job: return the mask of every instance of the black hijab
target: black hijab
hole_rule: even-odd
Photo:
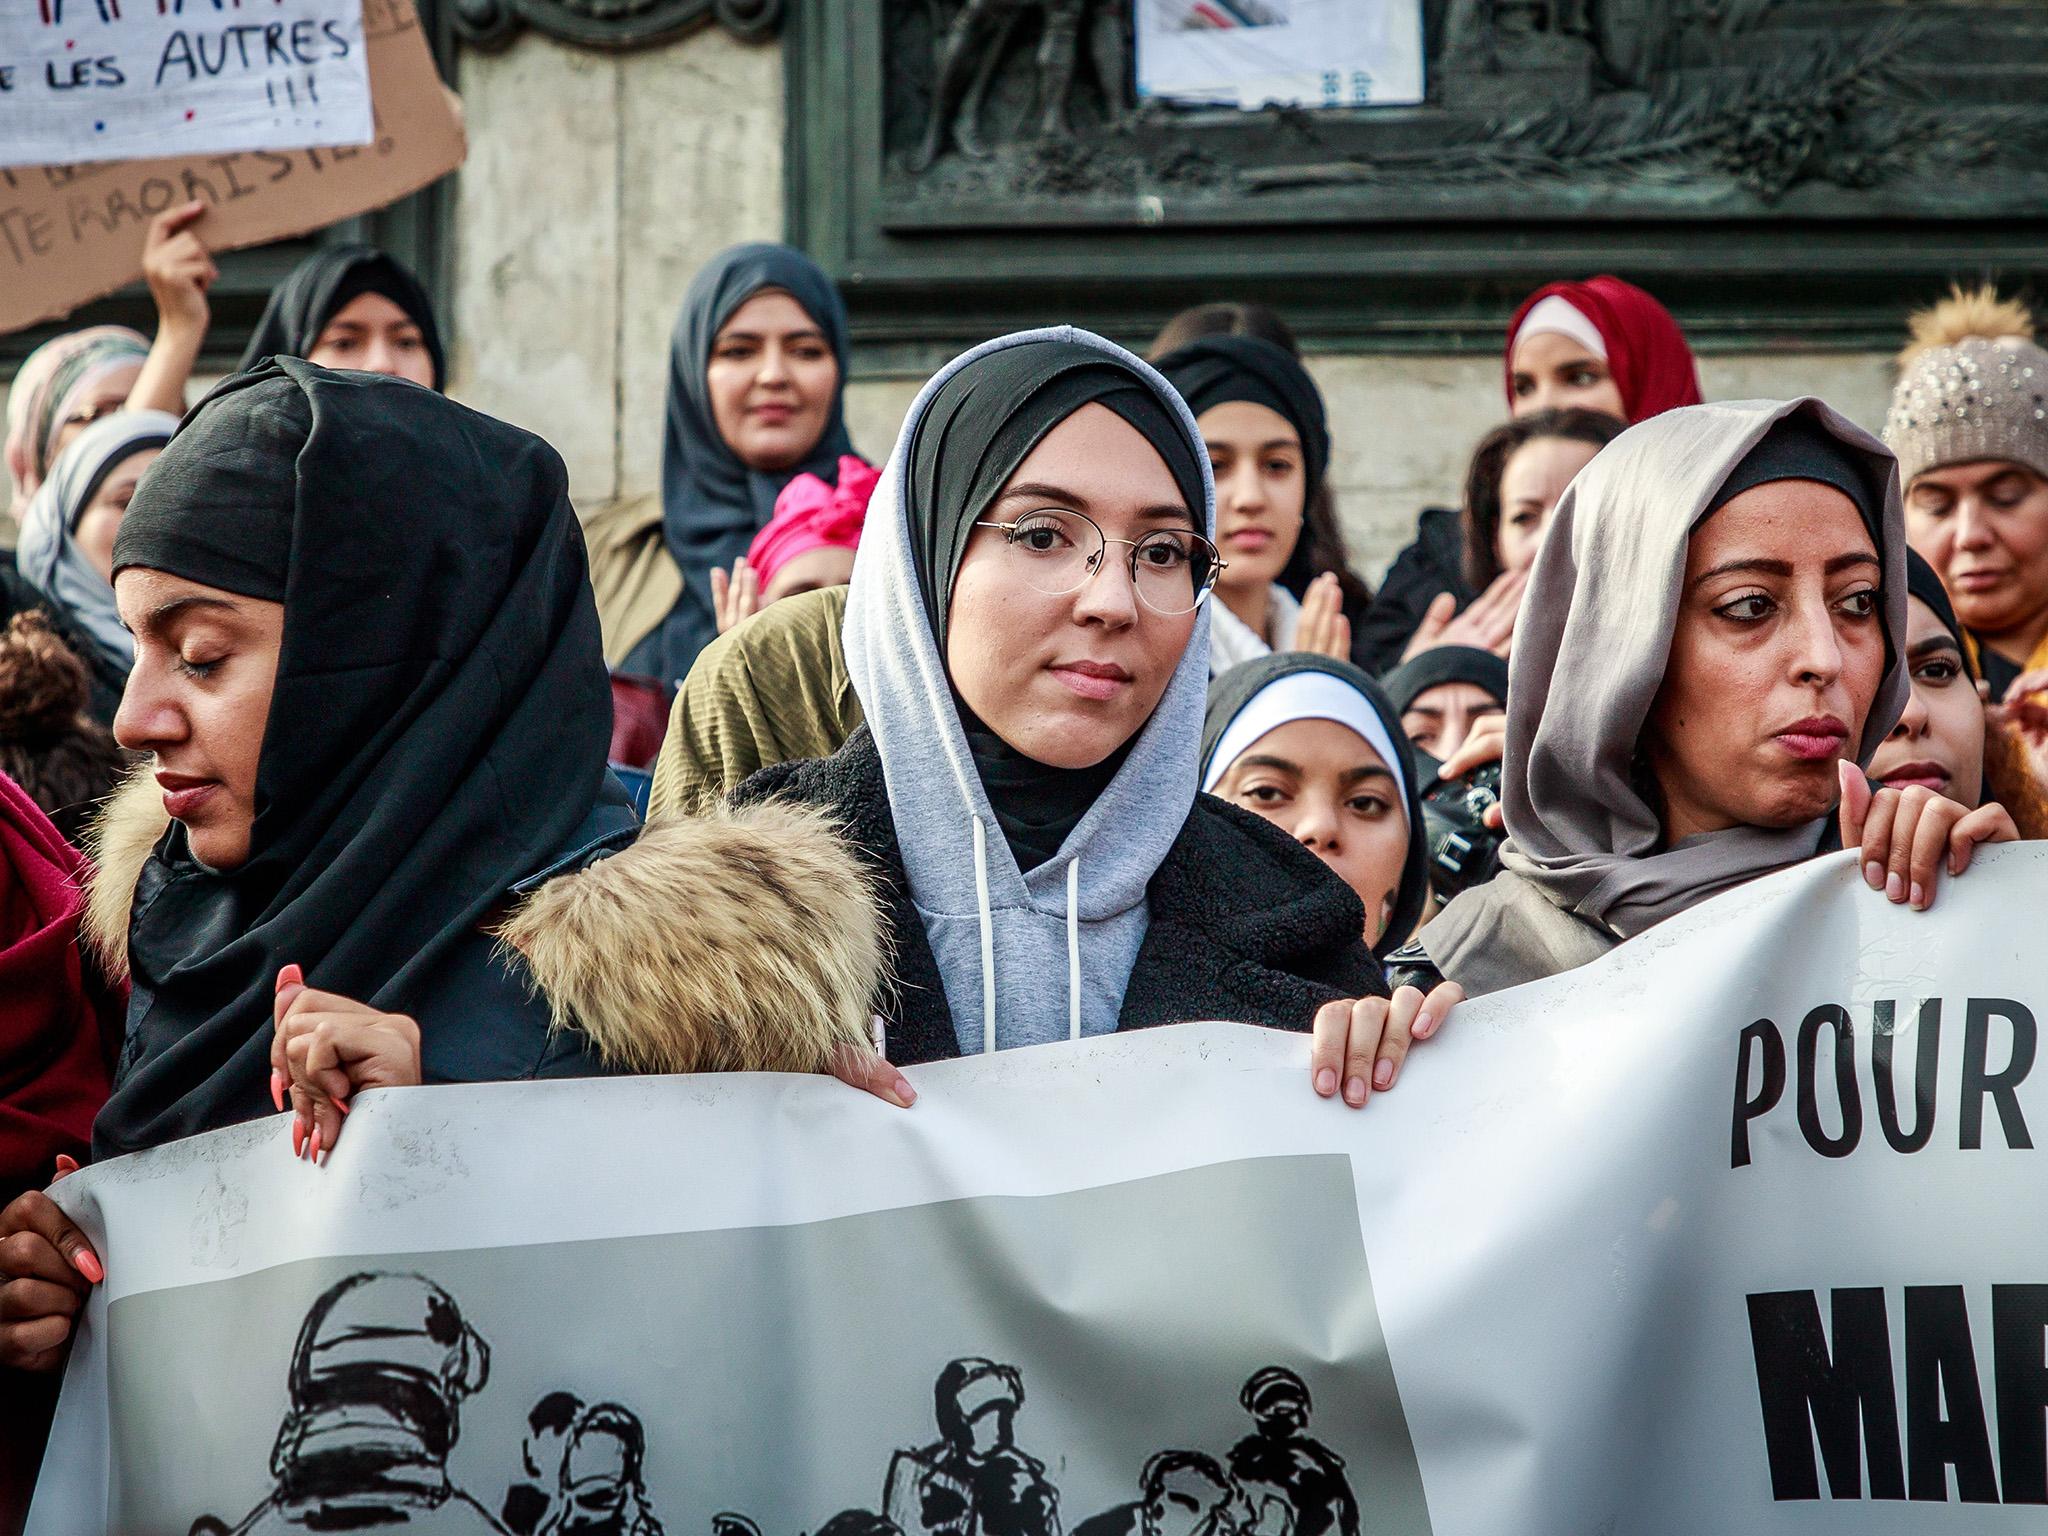
[[[984,354],[955,372],[930,400],[907,448],[907,515],[918,582],[934,642],[944,659],[951,594],[973,528],[1021,463],[1051,430],[1087,404],[1103,404],[1141,433],[1160,453],[1198,526],[1205,506],[1201,450],[1149,382],[1103,350],[1064,340],[1041,340]],[[1023,755],[977,719],[955,692],[955,705],[988,798],[1021,870],[1027,873],[1052,857],[1122,764],[1127,746],[1089,769],[1055,769]]]
[[[114,545],[116,570],[139,564],[253,596],[281,596],[284,632],[258,772],[249,859],[229,873],[200,866],[175,822],[154,850],[137,886],[128,944],[135,991],[115,1091],[95,1125],[96,1155],[109,1156],[267,1113],[271,1001],[279,967],[302,964],[310,984],[395,1012],[412,1012],[450,953],[470,940],[509,888],[557,855],[596,805],[604,779],[611,704],[583,548],[559,455],[538,438],[401,381],[281,359],[227,381],[193,412],[137,492]]]
[[[1941,579],[1929,562],[1915,550],[1907,550],[1907,581],[1908,595],[1925,603],[1954,639],[1966,674],[1973,684],[1980,676],[1971,646]]]
[[[662,472],[664,532],[685,580],[682,600],[664,625],[660,645],[663,681],[671,683],[686,673],[697,652],[717,634],[708,574],[744,555],[755,532],[770,519],[777,496],[790,479],[807,472],[836,485],[839,457],[854,452],[843,419],[843,398],[849,363],[846,309],[829,277],[804,254],[786,245],[765,242],[737,245],[712,258],[692,279],[672,335]],[[776,473],[752,470],[728,445],[716,427],[706,378],[718,332],[748,300],[770,288],[788,293],[824,334],[838,364],[839,382],[822,435],[805,460]]]
[[[1482,688],[1499,704],[1506,706],[1510,670],[1506,660],[1490,651],[1464,645],[1444,645],[1429,648],[1387,673],[1380,682],[1397,711],[1405,713],[1422,693],[1445,684],[1464,683]]]
[[[1208,782],[1214,758],[1233,721],[1265,690],[1291,675],[1322,673],[1348,686],[1362,698],[1379,721],[1400,762],[1388,765],[1400,774],[1409,837],[1393,908],[1383,939],[1396,947],[1414,930],[1429,898],[1427,847],[1420,796],[1420,772],[1415,752],[1401,728],[1400,712],[1381,685],[1351,662],[1307,652],[1272,653],[1233,667],[1212,681],[1204,718],[1201,747],[1201,776]]]
[[[392,301],[417,325],[432,363],[433,389],[442,391],[446,384],[446,358],[431,301],[419,279],[395,257],[370,245],[352,244],[321,248],[302,260],[273,292],[237,367],[246,373],[268,356],[304,358],[334,315],[363,293],[375,293]]]

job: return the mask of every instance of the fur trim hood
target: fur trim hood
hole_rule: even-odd
[[[820,811],[777,803],[654,821],[629,847],[586,866],[551,876],[517,897],[495,934],[551,1010],[556,1027],[581,1029],[607,1068],[636,1073],[827,1070],[840,1046],[870,1050],[870,1021],[885,988],[885,931],[870,873]],[[92,840],[95,860],[85,911],[86,940],[111,977],[125,976],[130,910],[142,870],[169,823],[147,770],[128,776],[96,819]]]

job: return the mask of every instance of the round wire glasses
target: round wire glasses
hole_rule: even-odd
[[[1021,515],[1011,522],[980,521],[973,525],[1005,533],[1005,555],[1020,582],[1045,595],[1059,596],[1078,591],[1099,570],[1109,544],[1129,547],[1129,570],[1134,590],[1146,607],[1163,616],[1181,616],[1196,609],[1213,588],[1219,572],[1227,566],[1214,542],[1188,528],[1164,527],[1149,531],[1136,540],[1109,539],[1094,521],[1082,513],[1062,508],[1042,508]]]

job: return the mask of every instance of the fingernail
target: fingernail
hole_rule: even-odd
[[[306,1128],[303,1120],[295,1118],[292,1130],[293,1155],[295,1159],[302,1157],[306,1134]]]
[[[336,1110],[338,1114],[345,1117],[349,1113],[350,1105],[346,1099],[330,1099],[330,1102]]]
[[[284,1097],[288,1080],[285,1074],[274,1070],[270,1077],[270,1090],[276,1110],[282,1112],[285,1106]]]
[[[1885,885],[1885,892],[1888,899],[1896,903],[1901,899],[1905,891],[1905,883],[1897,872],[1887,874]]]
[[[1422,1011],[1418,1016],[1412,1031],[1413,1035],[1417,1038],[1427,1038],[1436,1026],[1436,1022],[1432,1014],[1427,1011]]]
[[[1391,1085],[1394,1075],[1394,1064],[1392,1060],[1384,1059],[1376,1063],[1374,1071],[1374,1084],[1376,1088],[1383,1091]]]
[[[81,1165],[74,1159],[67,1155],[59,1154],[55,1160],[56,1171],[60,1174],[67,1174],[78,1171]]]
[[[281,991],[290,985],[303,985],[303,975],[301,967],[296,964],[290,964],[281,968],[276,981],[275,990]]]
[[[917,1097],[916,1091],[905,1077],[899,1075],[895,1084],[895,1092],[897,1101],[901,1107],[907,1108],[915,1102]]]
[[[1864,874],[1867,884],[1874,890],[1882,888],[1884,883],[1884,867],[1881,862],[1873,860],[1866,863],[1864,867]]]
[[[1314,1089],[1319,1096],[1329,1097],[1337,1091],[1337,1075],[1333,1069],[1326,1067],[1317,1072],[1314,1083]]]
[[[316,1166],[320,1164],[322,1135],[320,1128],[316,1125],[313,1130],[310,1141],[311,1158]]]
[[[1367,1087],[1364,1077],[1354,1076],[1347,1081],[1345,1092],[1346,1101],[1355,1107],[1363,1104],[1367,1094]]]
[[[1924,893],[1922,885],[1918,881],[1911,883],[1910,892],[1910,905],[1916,909],[1924,909]]]
[[[92,1284],[101,1284],[105,1278],[103,1268],[95,1253],[82,1249],[73,1256],[74,1268]]]

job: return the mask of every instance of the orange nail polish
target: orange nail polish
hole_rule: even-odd
[[[103,1267],[95,1254],[89,1250],[81,1250],[73,1257],[74,1266],[80,1274],[93,1284],[101,1284],[105,1277]]]
[[[302,1156],[306,1134],[305,1122],[300,1119],[295,1119],[292,1129],[292,1137],[293,1155],[295,1159]]]
[[[310,1149],[312,1161],[317,1165],[320,1163],[322,1134],[320,1128],[316,1125],[313,1130],[310,1141]]]
[[[270,1077],[270,1090],[276,1110],[282,1112],[285,1107],[284,1097],[288,1080],[284,1073],[273,1071]]]

